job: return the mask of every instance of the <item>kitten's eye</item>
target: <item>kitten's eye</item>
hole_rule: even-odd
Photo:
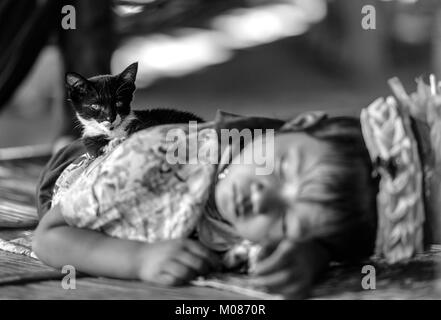
[[[116,102],[116,107],[119,108],[123,106],[123,102],[119,101]]]
[[[90,107],[91,109],[96,110],[96,111],[100,109],[100,105],[96,104],[91,104]]]

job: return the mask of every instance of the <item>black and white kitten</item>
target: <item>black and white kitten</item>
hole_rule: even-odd
[[[174,123],[185,123],[191,121],[203,122],[201,118],[189,112],[167,109],[131,110],[131,102],[136,88],[135,83],[138,63],[133,63],[118,75],[100,75],[87,79],[76,73],[70,72],[66,74],[65,80],[68,94],[68,98],[76,112],[77,117],[83,128],[83,141],[89,154],[96,156],[100,155],[105,149],[109,142],[115,139],[123,139],[135,132],[156,125]]]

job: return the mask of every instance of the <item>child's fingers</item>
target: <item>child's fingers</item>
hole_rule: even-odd
[[[261,261],[265,259],[273,253],[276,249],[278,244],[276,243],[271,243],[271,244],[263,246],[259,252],[258,255],[258,261]]]
[[[301,298],[306,296],[311,283],[307,279],[303,279],[298,273],[294,272],[284,271],[283,270],[273,274],[256,278],[252,280],[252,285],[257,287],[264,288],[270,292],[278,293],[288,298]]]
[[[170,261],[165,267],[161,274],[161,276],[163,276],[167,274],[172,276],[174,279],[173,283],[169,284],[170,285],[179,285],[189,281],[190,280],[195,278],[196,276],[196,272],[192,269],[181,263],[174,261]]]
[[[283,240],[278,246],[274,252],[264,259],[258,262],[255,269],[255,275],[263,275],[271,273],[284,267],[288,264],[293,262],[295,258],[295,251],[297,246],[295,242],[287,240]]]
[[[162,285],[169,286],[179,285],[180,279],[177,279],[174,275],[166,273],[162,273],[154,280],[152,281]]]
[[[312,286],[308,283],[306,282],[302,282],[300,283],[287,286],[279,291],[277,292],[282,295],[287,299],[304,299],[308,297],[310,291]]]
[[[279,291],[288,284],[294,283],[295,279],[294,273],[286,270],[282,270],[268,275],[256,277],[250,280],[252,285],[258,287],[262,287],[270,290],[271,291]]]
[[[183,251],[174,258],[174,260],[175,260],[182,264],[191,269],[193,269],[194,272],[198,274],[204,274],[208,273],[211,267],[211,263],[205,259],[202,258],[190,252],[184,251]]]
[[[193,241],[189,240],[191,241],[186,241],[186,247],[188,251],[198,256],[202,259],[207,262],[215,269],[220,265],[220,260],[218,256],[213,252],[198,242]]]
[[[287,282],[285,286],[279,286],[278,290],[277,292],[282,295],[286,298],[291,299],[303,299],[307,297],[312,287],[312,281],[308,278],[305,279],[300,277],[297,277],[288,282]]]

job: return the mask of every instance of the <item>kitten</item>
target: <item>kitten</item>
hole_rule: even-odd
[[[104,152],[110,141],[117,139],[123,139],[135,132],[156,125],[174,123],[185,123],[191,121],[203,122],[201,118],[189,112],[167,109],[131,110],[131,102],[136,88],[135,83],[138,64],[134,62],[118,75],[100,75],[87,79],[76,73],[70,72],[66,74],[65,80],[68,94],[68,98],[76,112],[77,117],[83,128],[82,139],[89,154],[93,156],[98,156]]]

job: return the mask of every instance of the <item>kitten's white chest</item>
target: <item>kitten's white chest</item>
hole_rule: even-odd
[[[127,127],[134,118],[135,120],[135,116],[131,113],[122,120],[118,114],[115,120],[110,127],[98,122],[94,119],[85,119],[78,114],[77,115],[78,120],[80,121],[83,127],[83,137],[91,137],[105,135],[111,140],[116,139],[125,139],[127,136]]]

